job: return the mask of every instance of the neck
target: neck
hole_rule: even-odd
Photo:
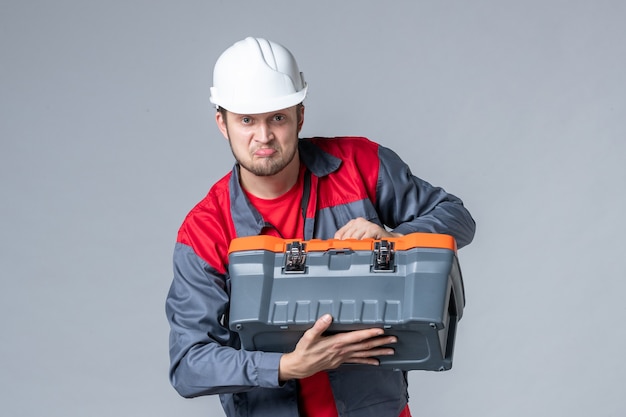
[[[276,174],[271,176],[257,176],[246,170],[240,168],[240,179],[242,187],[248,192],[259,198],[266,199],[273,199],[281,196],[294,186],[299,176],[300,162],[297,154],[290,163],[283,170]]]

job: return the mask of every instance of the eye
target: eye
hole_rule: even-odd
[[[250,117],[246,116],[242,117],[241,120],[242,124],[249,124],[253,121],[252,120]]]
[[[273,118],[274,121],[279,122],[285,120],[285,116],[281,114],[275,114]]]

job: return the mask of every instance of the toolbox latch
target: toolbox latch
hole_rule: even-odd
[[[374,246],[373,261],[372,271],[377,272],[386,272],[395,271],[394,261],[395,257],[394,243],[386,240],[382,240],[374,242]]]
[[[306,243],[295,241],[286,245],[285,258],[285,262],[284,273],[305,273],[306,253],[305,249],[306,247]]]

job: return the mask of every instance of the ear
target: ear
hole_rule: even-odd
[[[226,119],[225,121],[224,117],[220,111],[216,111],[216,123],[218,128],[223,135],[228,141],[228,138],[229,140]]]
[[[297,131],[299,134],[301,130],[303,125],[304,119],[304,114],[305,106],[303,105],[297,107],[296,111],[300,112],[299,113],[298,118],[298,122]]]

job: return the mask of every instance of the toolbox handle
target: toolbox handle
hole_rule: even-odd
[[[325,251],[325,254],[332,255],[337,255],[350,254],[354,253],[354,250],[350,248],[332,248]]]

